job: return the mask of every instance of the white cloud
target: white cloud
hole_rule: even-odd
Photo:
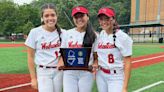
[[[32,2],[34,0],[13,0],[14,2],[15,3],[20,5],[24,4],[28,4]]]

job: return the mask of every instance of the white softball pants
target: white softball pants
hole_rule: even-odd
[[[66,92],[92,92],[92,88],[94,80],[93,78],[93,74],[91,72],[79,70],[66,70],[65,72],[64,70],[63,83],[63,91]]]
[[[98,92],[122,92],[123,83],[124,77],[123,73],[117,74],[109,74],[102,72],[104,71],[99,70],[96,75],[96,82],[97,84]]]
[[[39,92],[61,92],[62,90],[63,76],[63,72],[59,71],[55,68],[47,68],[49,69],[45,68],[41,68],[37,67],[37,74],[38,88]]]

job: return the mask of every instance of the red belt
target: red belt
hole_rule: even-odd
[[[55,66],[47,66],[39,65],[40,68],[58,68]]]
[[[111,74],[111,70],[103,68],[104,67],[100,67],[100,71],[101,69],[104,73]],[[113,73],[116,74],[116,70],[113,70]]]

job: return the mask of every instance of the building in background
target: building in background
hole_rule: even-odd
[[[131,16],[130,25],[131,25],[129,33],[134,35],[131,35],[135,43],[136,42],[157,42],[162,39],[163,39],[164,35],[164,27],[161,25],[164,25],[164,0],[131,0]],[[135,26],[135,28],[131,28],[134,26]],[[136,26],[137,24],[137,28]]]
[[[131,24],[142,23],[160,23],[164,24],[164,0],[131,0]]]

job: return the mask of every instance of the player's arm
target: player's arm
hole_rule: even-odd
[[[94,43],[93,46],[93,63],[92,67],[96,69],[97,71],[98,67],[98,56],[97,52],[98,46],[98,36],[99,36],[97,32],[96,34],[97,38],[96,38]]]
[[[31,83],[33,84],[31,84],[33,88],[37,89],[37,80],[35,67],[34,58],[35,54],[35,50],[27,46],[28,56],[28,66],[30,74],[31,79]]]
[[[92,67],[93,65],[93,69],[94,67],[97,68],[98,68],[98,57],[97,52],[94,52],[93,55],[94,60],[93,63]]]
[[[67,39],[68,34],[67,36],[67,31],[63,31],[61,36],[62,42],[61,43],[61,47],[59,48],[66,48],[67,47],[67,43],[68,37]],[[64,66],[63,56],[62,58],[61,53],[59,50],[60,55],[58,60],[57,69],[60,70],[60,67]]]
[[[127,56],[125,57],[124,58],[124,74],[125,72],[124,78],[123,91],[121,92],[127,92],[128,88],[128,83],[130,78],[131,70],[131,56]]]
[[[92,70],[93,74],[96,74],[98,67],[98,57],[97,52],[95,52],[93,53],[93,57],[94,61],[93,59]]]
[[[60,70],[60,67],[64,66],[64,64],[62,56],[60,56],[59,59],[57,66],[57,69]]]

